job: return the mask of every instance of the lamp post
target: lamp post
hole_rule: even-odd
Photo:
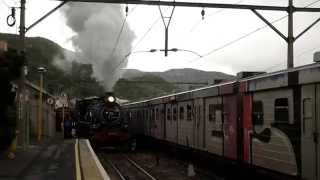
[[[38,113],[38,141],[41,141],[42,131],[42,102],[43,96],[42,98],[43,92],[42,94],[43,88],[43,74],[47,71],[46,68],[42,67],[40,67],[39,66],[38,71],[40,74],[40,87],[39,96]]]

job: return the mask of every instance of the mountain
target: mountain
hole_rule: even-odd
[[[163,72],[145,72],[133,69],[128,69],[123,76],[123,78],[128,79],[145,75],[149,74],[158,76],[171,83],[176,83],[181,90],[187,90],[192,89],[203,86],[206,84],[213,84],[217,81],[223,81],[230,80],[235,78],[235,76],[234,76],[220,72],[210,71],[205,71],[194,69],[189,68],[185,68],[183,69],[173,69]],[[204,84],[199,84],[199,83],[203,83]]]
[[[116,84],[113,90],[116,96],[122,99],[126,99],[132,101],[142,100],[174,93],[177,89],[173,84],[166,81],[162,78],[158,76],[150,74],[143,74],[142,76],[134,77],[127,79],[120,79]]]

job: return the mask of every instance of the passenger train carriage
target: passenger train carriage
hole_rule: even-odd
[[[129,127],[133,132],[186,147],[206,152],[223,158],[229,161],[235,161],[258,168],[265,169],[284,174],[309,180],[320,180],[320,148],[318,142],[318,136],[320,128],[320,63],[313,64],[273,73],[265,73],[250,77],[246,77],[247,73],[239,74],[237,80],[190,91],[123,105],[123,109],[129,120]]]

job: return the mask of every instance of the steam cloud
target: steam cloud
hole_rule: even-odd
[[[104,86],[107,91],[111,91],[115,83],[121,76],[123,71],[120,69],[126,66],[127,61],[119,65],[126,55],[131,51],[132,45],[132,41],[134,40],[135,36],[132,30],[131,31],[126,23],[116,50],[112,53],[113,49],[116,44],[117,37],[122,25],[124,17],[123,10],[120,5],[114,5],[98,3],[70,3],[63,11],[67,21],[67,25],[77,34],[71,38],[73,45],[77,52],[78,60],[83,63],[89,63],[93,65],[94,74],[97,79],[103,82]]]

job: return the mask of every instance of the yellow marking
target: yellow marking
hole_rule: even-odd
[[[80,180],[82,179],[81,176],[81,172],[80,165],[79,156],[78,139],[76,139],[75,148],[75,156],[76,172],[76,180]]]

